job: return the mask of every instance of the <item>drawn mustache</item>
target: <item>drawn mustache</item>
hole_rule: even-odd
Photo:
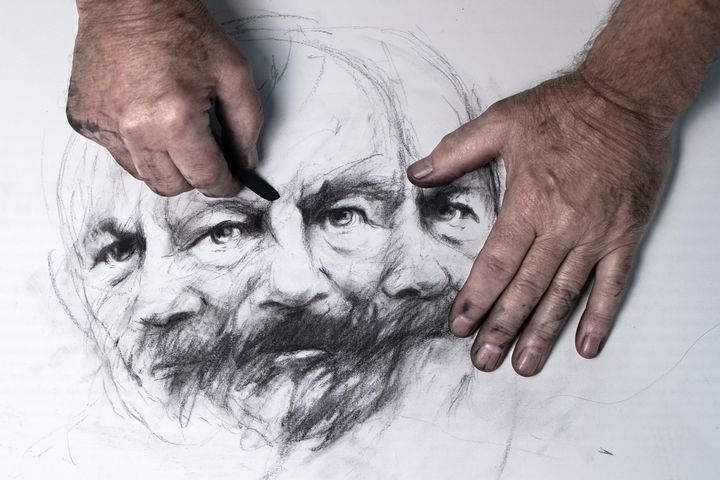
[[[178,368],[185,369],[212,359],[230,360],[239,368],[256,361],[260,357],[276,357],[293,352],[314,351],[330,356],[352,356],[369,354],[408,335],[418,336],[418,340],[442,334],[446,331],[444,317],[457,290],[449,288],[432,299],[403,299],[387,303],[354,301],[350,311],[341,315],[332,311],[326,314],[318,314],[306,309],[284,310],[281,315],[270,316],[243,323],[256,325],[253,332],[236,332],[235,322],[225,321],[226,329],[215,338],[201,342],[193,341],[192,337],[169,331],[166,335],[178,335],[175,339],[163,342],[153,367],[154,374]],[[157,332],[148,333],[148,338],[157,337]],[[144,349],[152,349],[154,345],[148,344]],[[318,359],[324,356],[317,354]]]
[[[347,315],[340,316],[332,312],[320,315],[308,310],[299,310],[286,313],[283,317],[267,319],[256,332],[245,340],[246,346],[237,355],[235,361],[239,366],[259,355],[281,355],[293,352],[321,351],[327,356],[347,356],[372,355],[373,351],[391,345],[401,338],[410,335],[420,340],[441,334],[445,329],[444,317],[451,303],[455,290],[449,289],[430,301],[417,299],[396,300],[390,305],[357,302]],[[322,361],[324,355],[309,355]]]
[[[225,330],[212,337],[199,336],[183,330],[168,331],[164,336],[150,331],[135,352],[151,362],[150,371],[154,379],[161,381],[178,406],[183,418],[190,418],[196,396],[202,395],[229,413],[230,406],[252,399],[270,399],[280,385],[292,384],[295,394],[282,420],[284,441],[294,442],[310,438],[323,438],[323,444],[333,441],[360,421],[369,418],[399,395],[402,389],[396,373],[410,353],[431,339],[449,335],[445,319],[457,289],[449,288],[432,299],[408,298],[403,299],[364,301],[353,299],[353,307],[346,313],[317,314],[307,309],[285,310],[284,314],[255,319],[251,322],[236,322],[229,311],[221,318],[221,312],[211,308],[207,313],[218,315],[218,320],[225,320]],[[254,331],[237,331],[249,324],[255,324]],[[253,415],[249,410],[244,416]]]

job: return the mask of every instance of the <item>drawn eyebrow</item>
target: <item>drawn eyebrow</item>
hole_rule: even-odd
[[[267,210],[267,206],[262,206],[256,201],[238,197],[228,199],[220,199],[215,201],[203,202],[197,202],[200,206],[196,208],[191,208],[195,205],[192,205],[183,212],[177,216],[176,222],[168,221],[175,224],[172,228],[173,233],[187,230],[190,225],[197,222],[198,218],[214,214],[247,215],[261,215]]]
[[[117,219],[113,218],[107,218],[102,220],[89,230],[84,237],[82,241],[83,246],[86,250],[94,240],[95,241],[98,236],[105,233],[109,234],[116,238],[120,238],[137,235],[136,233],[128,229],[123,229],[118,223]]]
[[[422,191],[418,191],[418,196],[420,201],[427,201],[439,195],[444,195],[448,197],[462,194],[475,193],[480,189],[480,185],[474,185],[469,182],[456,182],[438,187],[432,190],[429,194],[423,195]]]
[[[205,227],[202,221],[209,216],[218,215],[241,215],[254,219],[253,224],[259,224],[264,216],[269,206],[269,202],[265,205],[253,200],[236,197],[231,199],[225,199],[204,203],[202,207],[194,211],[190,210],[186,215],[183,215],[182,220],[171,228],[173,239],[179,245],[186,245],[190,239],[184,237],[196,234],[197,227]]]
[[[109,233],[115,236],[119,236],[124,233],[129,233],[120,229],[116,219],[104,219],[94,228],[92,233]]]
[[[355,175],[345,174],[324,181],[318,191],[302,198],[298,203],[298,207],[301,211],[304,219],[307,223],[313,216],[325,210],[329,206],[343,199],[353,197],[362,197],[369,200],[383,202],[383,213],[386,219],[396,210],[403,199],[403,190],[394,177],[389,178],[367,177]]]
[[[143,230],[139,227],[132,229],[123,227],[116,218],[106,218],[100,221],[87,232],[80,242],[82,252],[77,252],[85,259],[90,261],[89,267],[92,268],[97,264],[96,260],[99,255],[111,245],[126,241],[132,241],[141,251],[145,251],[145,240]]]
[[[205,208],[201,208],[192,215],[195,216],[206,211],[234,213],[249,214],[262,213],[268,208],[269,204],[266,206],[253,199],[248,199],[239,197],[228,199],[222,199],[208,202]]]

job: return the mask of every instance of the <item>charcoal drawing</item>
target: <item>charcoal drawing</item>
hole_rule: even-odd
[[[108,153],[76,137],[69,145],[58,182],[58,200],[65,251],[63,263],[52,271],[55,291],[104,364],[103,378],[127,415],[145,424],[160,437],[167,423],[184,430],[199,422],[236,430],[252,429],[269,444],[287,449],[301,443],[318,452],[381,411],[390,415],[409,380],[403,373],[410,364],[422,364],[430,340],[447,337],[446,313],[500,206],[499,165],[493,164],[448,186],[423,192],[406,181],[404,168],[425,153],[441,132],[448,132],[481,113],[480,101],[443,56],[419,34],[379,28],[324,27],[307,18],[266,15],[232,21],[224,25],[253,63],[266,114],[259,172],[277,188],[282,198],[272,203],[245,191],[230,199],[209,199],[193,191],[174,198],[159,198],[115,165]]]

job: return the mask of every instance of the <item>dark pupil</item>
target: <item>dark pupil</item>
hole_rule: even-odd
[[[455,209],[448,204],[446,203],[438,207],[438,215],[444,219],[448,219],[453,217],[455,213]]]
[[[353,216],[353,212],[347,209],[342,210],[336,210],[330,213],[329,217],[332,224],[339,226],[346,226],[351,223]]]
[[[118,262],[122,262],[126,260],[131,256],[132,256],[136,249],[136,245],[134,239],[127,239],[116,242],[114,246],[110,250],[108,253],[113,260]]]
[[[230,236],[231,238],[233,231],[233,226],[222,225],[216,227],[212,230],[210,234],[212,241],[216,242],[220,242],[227,241]]]

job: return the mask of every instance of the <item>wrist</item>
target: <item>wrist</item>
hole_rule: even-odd
[[[655,125],[659,128],[672,125],[676,118],[691,103],[692,97],[686,99],[678,92],[669,92],[665,94],[658,91],[639,92],[635,85],[625,85],[621,74],[617,78],[613,78],[612,71],[620,69],[616,66],[610,69],[604,68],[586,60],[576,69],[575,73],[585,86],[597,96],[649,124]]]
[[[626,0],[619,2],[606,27],[599,33],[577,71],[587,84],[601,96],[621,107],[656,122],[670,123],[691,104],[701,84],[708,65],[720,42],[720,0],[674,0],[670,1],[642,0]]]
[[[573,72],[546,83],[546,98],[555,99],[551,108],[551,117],[558,118],[562,116],[562,112],[568,112],[580,124],[592,127],[590,131],[595,132],[604,138],[603,142],[607,148],[623,149],[623,145],[652,143],[665,141],[671,134],[673,121],[650,114],[632,105],[621,95],[614,96],[606,91],[599,89],[578,72]],[[588,142],[588,138],[578,138],[578,142]]]

